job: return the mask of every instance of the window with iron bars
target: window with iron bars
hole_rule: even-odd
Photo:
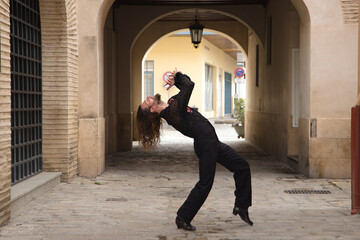
[[[12,184],[18,183],[42,171],[42,73],[41,50],[41,34],[39,4],[38,0],[10,0],[10,35],[11,57],[11,153],[12,157],[11,164],[11,176]]]

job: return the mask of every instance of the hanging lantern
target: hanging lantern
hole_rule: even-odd
[[[191,40],[194,45],[195,48],[199,48],[198,47],[201,41],[204,27],[205,26],[201,25],[197,17],[197,13],[196,15],[194,24],[190,25],[189,28],[190,32]]]

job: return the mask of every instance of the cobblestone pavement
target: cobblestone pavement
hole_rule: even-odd
[[[107,159],[107,169],[105,173],[93,179],[77,177],[69,183],[61,183],[41,197],[28,204],[19,215],[13,217],[5,227],[0,228],[0,240],[89,240],[144,239],[167,240],[195,239],[199,240],[214,239],[230,240],[243,239],[327,239],[360,239],[360,215],[351,215],[350,180],[324,179],[310,179],[295,173],[290,169],[245,141],[237,138],[233,128],[228,124],[215,124],[220,139],[231,146],[249,161],[252,171],[253,197],[253,206],[249,209],[254,226],[250,226],[241,221],[239,217],[232,215],[234,182],[231,173],[222,167],[218,166],[213,188],[207,200],[192,223],[198,228],[194,233],[177,229],[174,222],[177,209],[183,202],[198,179],[197,159],[193,151],[192,140],[165,126],[161,144],[156,151],[143,152],[135,142],[132,152],[114,154]],[[329,190],[332,194],[288,194],[283,191],[292,189]]]

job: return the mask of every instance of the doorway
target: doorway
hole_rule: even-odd
[[[226,71],[224,75],[225,77],[225,115],[227,115],[231,114],[231,81],[231,74],[227,72]]]

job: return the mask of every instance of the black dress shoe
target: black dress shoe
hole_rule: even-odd
[[[233,212],[234,216],[235,215],[239,214],[240,218],[247,223],[252,226],[253,224],[254,223],[250,220],[249,216],[248,211],[247,209],[242,209],[238,207],[234,207]]]
[[[184,221],[181,217],[177,216],[176,218],[176,222],[175,220],[177,226],[179,229],[183,229],[189,231],[193,231],[197,229],[189,223],[186,223],[185,220]]]

